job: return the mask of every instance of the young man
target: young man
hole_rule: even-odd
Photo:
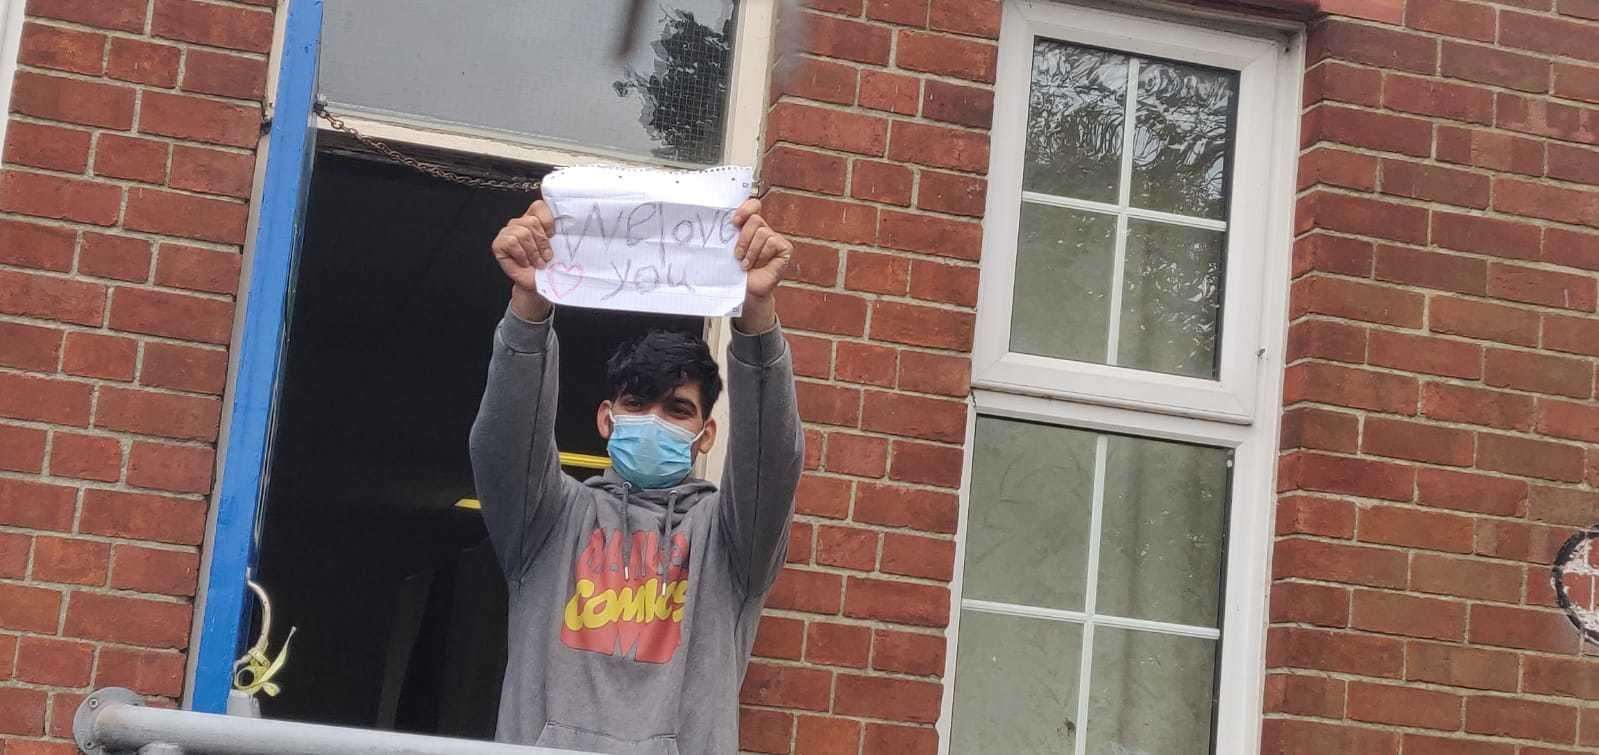
[[[765,224],[753,199],[734,215],[740,232],[734,253],[748,273],[746,296],[729,351],[730,446],[720,488],[690,475],[693,458],[712,449],[719,428],[709,417],[722,385],[709,350],[700,338],[656,332],[618,351],[608,364],[609,399],[599,405],[595,419],[614,466],[583,484],[562,473],[554,440],[558,379],[558,343],[551,325],[552,305],[535,291],[534,275],[553,259],[554,217],[542,200],[508,224],[492,244],[494,255],[513,284],[511,303],[495,334],[488,382],[469,442],[476,484],[489,534],[510,586],[508,654],[497,729],[500,741],[609,753],[736,753],[737,698],[765,598],[785,559],[794,492],[802,469],[803,437],[795,402],[790,355],[777,323],[773,296],[791,256],[792,244]]]

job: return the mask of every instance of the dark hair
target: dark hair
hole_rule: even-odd
[[[607,394],[613,400],[625,396],[633,396],[653,402],[662,400],[678,387],[690,383],[696,383],[700,386],[702,419],[708,417],[722,390],[722,381],[716,364],[705,341],[700,337],[672,331],[653,331],[618,348],[607,363]]]

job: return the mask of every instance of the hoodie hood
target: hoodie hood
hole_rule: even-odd
[[[622,479],[614,470],[608,468],[600,475],[591,478],[585,482],[587,486],[609,492],[617,504],[617,514],[622,524],[622,539],[624,578],[631,578],[630,568],[634,509],[642,508],[648,511],[644,516],[660,516],[658,546],[661,555],[657,560],[661,574],[661,583],[664,589],[669,549],[673,533],[686,518],[689,510],[696,504],[715,493],[716,487],[707,481],[692,477],[674,486],[654,489],[641,489]]]

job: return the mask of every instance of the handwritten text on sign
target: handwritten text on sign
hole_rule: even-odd
[[[557,219],[551,242],[555,258],[537,278],[538,291],[554,303],[572,306],[698,316],[738,315],[747,279],[732,252],[740,231],[731,223],[735,209],[749,196],[750,171],[746,168],[721,168],[691,173],[594,167],[565,169],[544,178],[543,193]]]

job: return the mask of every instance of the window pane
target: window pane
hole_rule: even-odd
[[[1109,303],[1113,272],[1116,220],[1114,216],[1028,203],[1022,205],[1012,310],[1011,351],[1101,363],[1105,362],[1109,329]]]
[[[1226,194],[1237,78],[1235,73],[1160,61],[1142,61],[1137,86],[1131,203],[1136,207],[1222,220],[1227,209]]]
[[[963,611],[960,622],[955,682],[955,705],[951,729],[952,753],[1070,753],[1075,743],[1082,626],[1058,621]]]
[[[1158,753],[1162,755],[1209,755],[1212,746],[1215,699],[1216,641],[1133,631],[1099,625],[1095,628],[1092,675],[1090,683],[1087,751],[1091,753]]]
[[[1225,233],[1146,221],[1129,220],[1116,364],[1140,369],[1213,379],[1218,375],[1217,350],[1222,292]]]
[[[326,0],[324,50],[319,86],[332,102],[443,124],[477,128],[641,156],[704,163],[720,160],[723,117],[729,79],[733,0],[647,0],[640,19],[639,42],[624,62],[614,58],[626,4],[545,0],[475,0],[466,3],[431,0]]]
[[[1027,130],[1027,148],[1023,183],[1026,190],[1105,202],[1117,202],[1124,130],[1129,59],[1123,55],[1039,38],[1034,46]]]
[[[1115,436],[1108,440],[1096,613],[1217,628],[1224,559],[1230,452],[1225,449]]]
[[[971,486],[963,597],[1068,610],[1083,610],[1086,587],[1087,548],[1094,471],[1095,437],[1092,433],[982,416],[975,430],[974,462]]]

